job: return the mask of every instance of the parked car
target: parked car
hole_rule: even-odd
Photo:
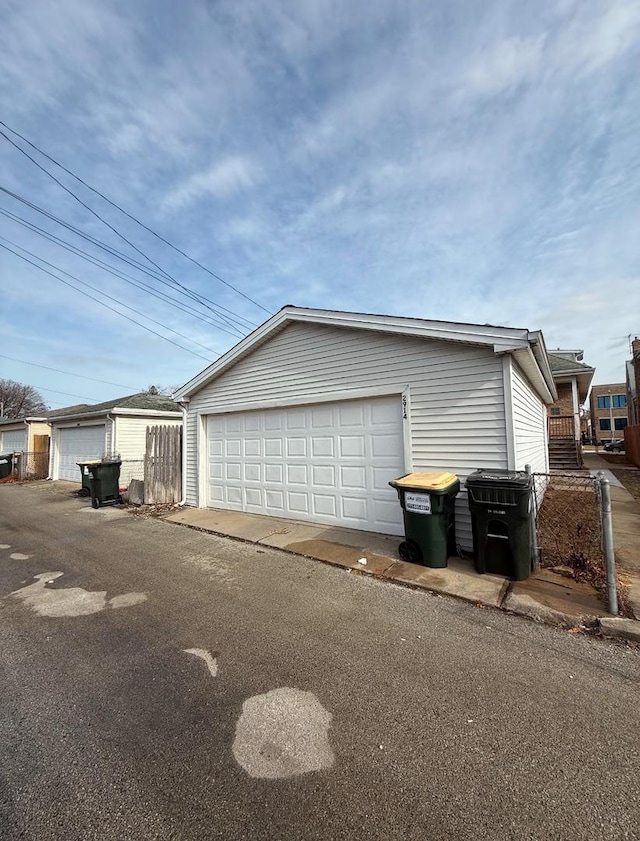
[[[618,453],[624,451],[625,447],[623,439],[614,439],[604,444],[604,450],[606,451]]]

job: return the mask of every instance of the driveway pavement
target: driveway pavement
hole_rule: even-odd
[[[120,840],[125,839],[469,839],[640,839],[637,781],[640,777],[640,654],[630,648],[560,631],[457,601],[397,587],[270,548],[243,543],[106,508],[96,511],[63,488],[43,484],[0,488],[0,839]]]

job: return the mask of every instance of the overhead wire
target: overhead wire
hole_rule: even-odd
[[[0,119],[1,125],[44,157],[69,175],[85,187],[105,201],[165,244],[223,284],[270,315],[272,314],[268,309],[205,266],[131,214],[101,192],[92,186],[71,170],[66,167],[24,136]],[[0,132],[7,139],[24,154],[29,157],[25,151],[7,137],[4,132]]]
[[[197,345],[212,354],[219,356],[216,352],[196,340],[176,331],[148,315],[110,295],[102,290],[59,267],[27,249],[4,237],[0,237],[0,239],[19,249],[44,264],[60,272],[75,281],[101,294],[106,298],[110,300],[178,336]]]
[[[156,290],[151,286],[118,269],[110,264],[45,230],[23,218],[0,207],[0,213],[23,227],[43,237],[53,243],[108,273],[170,305],[203,322],[226,332],[235,337],[245,335],[238,330],[234,332],[202,315],[196,310],[183,304],[165,293]]]
[[[133,386],[107,381],[103,379],[91,377],[84,375],[44,365],[40,363],[35,363],[5,355],[0,354],[0,358],[17,363],[39,368],[50,371],[80,378],[125,389],[130,389],[134,388]]]
[[[64,279],[59,277],[31,260],[0,242],[0,247],[13,254],[28,263],[37,268],[44,273],[47,274],[60,282],[77,291],[104,307],[133,323],[150,333],[179,348],[182,350],[192,354],[201,358],[208,362],[211,361],[210,357],[205,357],[195,351],[185,347],[163,335],[157,332],[110,306],[103,301],[78,288]],[[75,280],[88,286],[91,286],[83,282],[58,267],[54,267],[56,270],[68,275]],[[128,309],[133,309],[117,301],[116,302]],[[117,300],[112,298],[104,293],[101,293],[112,300]],[[0,238],[6,242],[11,242],[1,237]],[[219,354],[214,354],[215,356],[219,356]],[[15,247],[21,248],[19,245]],[[39,259],[36,255],[32,255]],[[170,331],[175,333],[177,331]],[[154,319],[148,319],[152,321]],[[167,328],[163,325],[159,325]]]
[[[103,217],[51,172],[14,141],[4,132],[0,129],[0,135],[11,145],[22,154],[61,188],[128,245],[145,259],[167,278],[204,306],[209,308],[202,297],[182,284],[153,260]],[[32,144],[25,139],[26,143]],[[5,125],[0,120],[0,124]]]
[[[209,304],[207,308],[220,319],[224,319],[224,323],[230,323],[235,329],[244,330],[256,328],[257,324],[244,317],[204,296],[198,296],[195,300],[189,289],[174,289],[175,284],[169,283],[166,278],[123,252],[76,227],[20,195],[0,185],[0,191],[92,244],[170,288],[186,297],[199,303],[201,299]]]

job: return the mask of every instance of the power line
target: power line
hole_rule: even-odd
[[[79,292],[97,303],[140,327],[150,333],[168,342],[178,348],[201,358],[208,362],[210,361],[210,358],[205,357],[200,354],[185,347],[140,323],[115,309],[99,299],[76,287],[72,284],[56,275],[10,248],[0,242],[0,247],[13,254],[28,263],[37,268],[44,273],[49,275],[60,282]],[[69,274],[60,269],[56,268],[56,270],[67,274]],[[79,282],[84,283],[75,277],[74,277]],[[110,297],[109,295],[104,297]],[[121,304],[123,306],[127,305]],[[127,307],[129,309],[133,308]]]
[[[34,385],[33,384],[32,388],[39,390],[61,395],[74,397],[90,402],[95,403],[97,402],[95,398],[88,398],[80,395],[58,391],[48,388],[40,386]]]
[[[136,218],[64,166],[26,138],[0,120],[0,124],[13,134],[18,137],[43,156],[112,206],[171,248],[232,290],[261,309],[269,315],[272,315],[266,308],[234,286],[223,279]],[[176,283],[179,283],[167,273],[87,204],[78,196],[9,137],[1,130],[0,133],[6,140],[53,180],[63,189],[83,206],[131,247]]]
[[[204,304],[217,318],[222,319],[230,326],[237,330],[236,323],[241,330],[257,327],[256,323],[213,301],[205,296],[197,295],[185,287],[178,290],[162,276],[123,252],[91,235],[84,232],[22,196],[0,185],[0,191],[23,204],[92,244],[170,288],[181,293],[191,300]]]
[[[0,119],[0,124],[13,134],[18,137],[43,156],[102,199],[175,251],[219,281],[261,309],[269,315],[273,314],[259,303],[228,282],[186,253],[114,202],[98,190],[87,183],[80,177],[53,158],[21,134]],[[24,154],[26,154],[16,143],[12,144]],[[5,134],[1,132],[6,139],[12,142]]]
[[[20,225],[45,238],[49,241],[59,246],[123,281],[172,306],[181,310],[187,314],[234,336],[243,334],[238,331],[232,333],[224,327],[201,315],[192,308],[185,306],[180,302],[163,293],[153,289],[150,285],[136,279],[94,256],[39,227],[17,215],[0,208],[0,213]],[[211,351],[208,347],[201,345],[206,350]],[[184,338],[188,338],[182,334],[176,333]],[[96,288],[89,284],[90,288]]]
[[[166,330],[199,346],[213,355],[218,356],[214,351],[195,340],[168,327],[164,324],[156,320],[103,291],[73,275],[56,265],[35,254],[29,250],[1,236],[0,239],[6,242],[44,264],[77,282],[101,294],[106,298],[161,327]],[[123,315],[121,312],[117,314]],[[81,292],[83,290],[76,290]],[[193,351],[188,351],[194,353]]]
[[[72,372],[43,365],[39,363],[35,363],[0,354],[0,358],[21,364],[44,369],[50,371],[80,378],[129,390],[133,388],[132,386],[115,383],[96,378],[90,377]]]

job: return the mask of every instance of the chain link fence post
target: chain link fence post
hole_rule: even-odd
[[[539,550],[537,539],[537,499],[535,485],[535,477],[533,474],[531,465],[527,464],[524,469],[527,475],[531,476],[532,486],[530,504],[530,528],[531,532],[530,536],[531,554],[531,567],[532,571],[538,569],[540,565]],[[535,509],[532,512],[531,508]]]
[[[601,510],[604,554],[605,558],[609,614],[618,616],[617,584],[616,580],[612,517],[610,489],[610,484],[603,471],[599,471],[598,476],[601,492]]]

